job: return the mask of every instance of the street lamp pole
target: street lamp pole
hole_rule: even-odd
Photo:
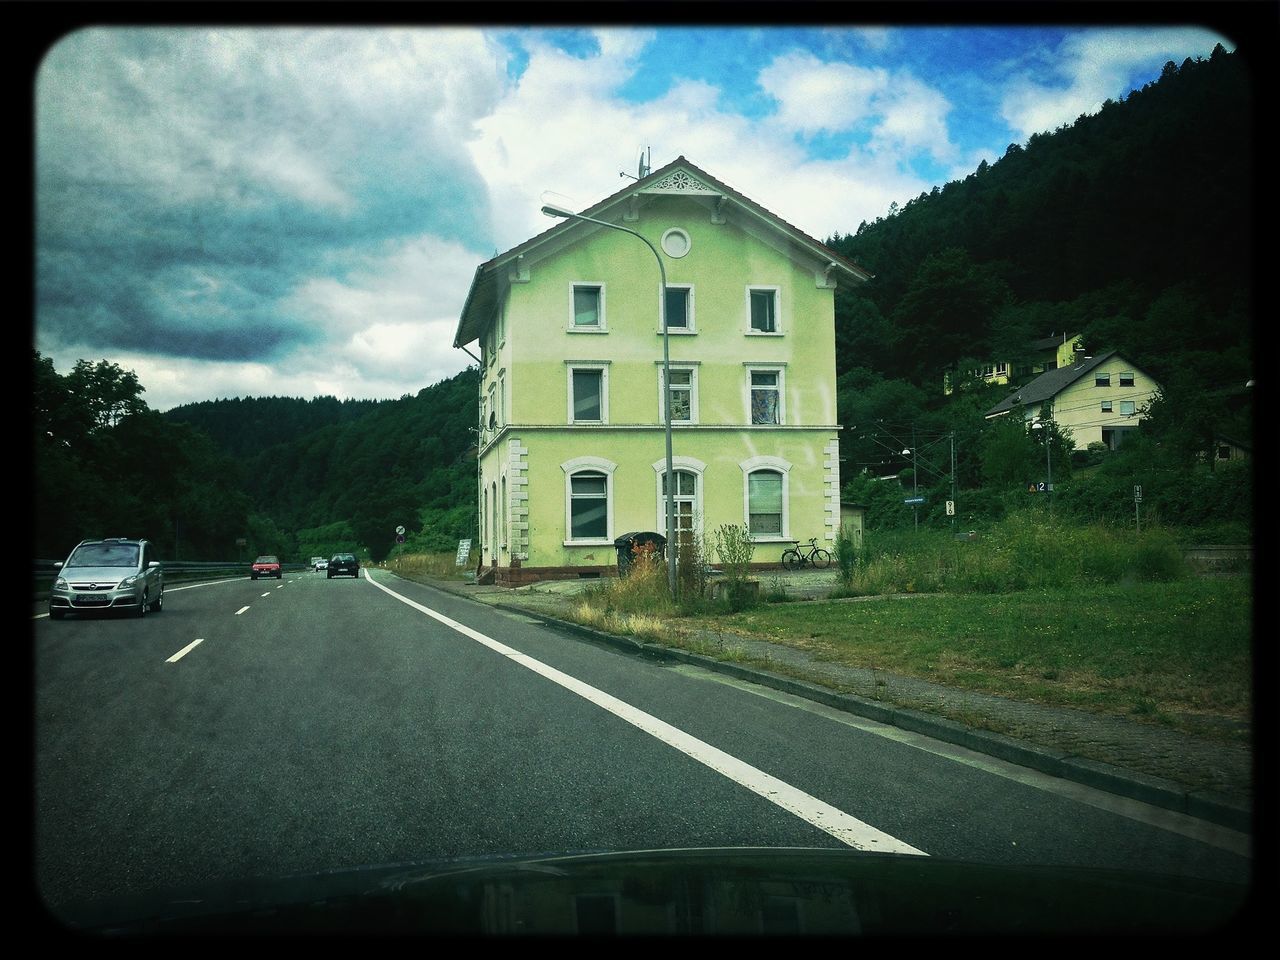
[[[547,203],[540,208],[545,215],[555,218],[570,218],[592,223],[629,234],[641,240],[653,253],[658,264],[661,279],[660,312],[663,341],[664,416],[666,467],[666,528],[668,577],[669,589],[673,599],[676,595],[675,488],[676,482],[673,465],[669,344],[666,309],[666,296],[667,284],[664,264],[657,250],[649,240],[637,231],[606,221],[575,213],[565,208]]]
[[[1047,480],[1047,486],[1050,520],[1053,515],[1053,495],[1052,472],[1051,454],[1053,435],[1052,420],[1037,420],[1032,425],[1032,429],[1044,431],[1043,435],[1046,448]]]

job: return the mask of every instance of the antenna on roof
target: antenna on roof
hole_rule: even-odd
[[[630,177],[638,181],[647,176],[651,170],[651,148],[649,148],[649,161],[646,160],[646,148],[641,147],[638,151],[637,164],[637,175],[633,176],[623,171],[618,172],[620,177]]]

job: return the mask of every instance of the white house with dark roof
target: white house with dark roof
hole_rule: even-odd
[[[1137,429],[1150,402],[1160,394],[1160,384],[1115,350],[1096,357],[1079,359],[1076,363],[1050,370],[1014,391],[984,414],[987,420],[1009,415],[1019,410],[1027,423],[1052,419],[1059,428],[1071,430],[1075,449],[1084,450],[1093,442],[1102,442],[1113,450],[1119,447],[1128,432]]]

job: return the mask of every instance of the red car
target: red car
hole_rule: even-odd
[[[277,556],[260,556],[254,562],[251,569],[251,579],[255,580],[261,577],[274,577],[278,579],[282,578],[282,568]]]

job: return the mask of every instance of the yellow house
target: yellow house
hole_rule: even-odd
[[[784,549],[810,538],[834,541],[840,515],[834,345],[834,292],[839,283],[862,283],[871,277],[866,271],[681,157],[579,214],[640,234],[654,249],[619,229],[571,218],[478,266],[458,325],[455,347],[478,342],[481,367],[478,490],[481,563],[501,582],[608,574],[616,570],[615,538],[633,531],[665,532],[667,492],[663,371],[662,286],[655,251],[665,270],[677,530],[713,531],[726,523],[747,527],[755,544],[753,563],[776,566]]]
[[[1003,384],[1069,365],[1075,362],[1083,351],[1083,338],[1081,334],[1072,335],[1052,333],[1047,337],[1027,344],[1027,363],[1013,363],[1008,360],[996,361],[970,371],[973,376],[989,384]],[[950,395],[954,388],[952,374],[947,374],[944,379],[944,393]]]
[[[1145,408],[1159,394],[1160,386],[1156,381],[1118,353],[1112,351],[1093,358],[1084,358],[1073,364],[1049,371],[1014,391],[985,414],[986,419],[994,419],[1020,409],[1026,421],[1052,420],[1058,428],[1071,430],[1075,450],[1085,450],[1091,442],[1102,442],[1113,450],[1119,447],[1129,432],[1137,429],[1145,414]]]

